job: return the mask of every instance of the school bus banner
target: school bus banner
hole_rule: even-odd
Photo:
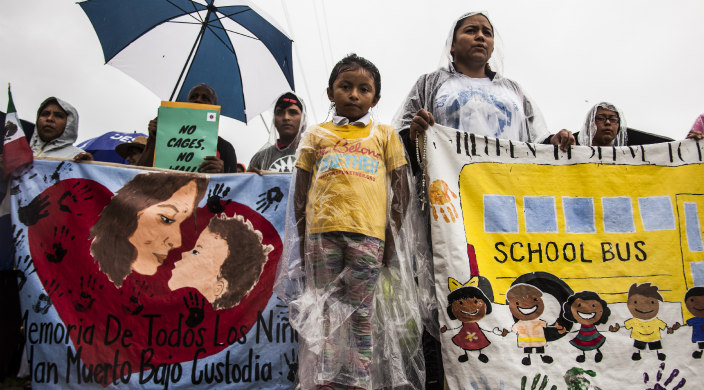
[[[294,384],[297,362],[297,335],[288,322],[288,308],[273,292],[274,277],[281,252],[290,175],[205,175],[170,171],[133,169],[122,166],[35,159],[32,167],[12,183],[12,217],[16,267],[21,271],[20,294],[30,375],[33,389],[189,389],[226,387],[230,389],[290,389]]]
[[[704,383],[704,253],[702,226],[704,219],[704,144],[692,140],[643,146],[617,147],[573,147],[566,153],[551,145],[538,145],[481,137],[434,125],[426,136],[427,186],[435,269],[435,288],[440,309],[441,343],[449,388],[534,389],[697,389]]]

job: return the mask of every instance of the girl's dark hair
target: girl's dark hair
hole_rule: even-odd
[[[452,304],[457,301],[461,299],[473,298],[477,298],[482,299],[485,303],[487,308],[486,311],[486,315],[490,314],[492,310],[491,302],[486,296],[479,288],[472,286],[464,286],[466,287],[461,287],[451,292],[448,296],[448,301],[447,312],[450,319],[455,320],[456,318],[452,311]]]
[[[332,90],[335,81],[341,73],[360,69],[364,69],[372,78],[374,82],[375,91],[375,95],[374,97],[378,99],[380,97],[381,83],[381,77],[378,68],[370,61],[353,53],[351,53],[338,62],[334,67],[330,75],[328,88]]]
[[[571,307],[574,302],[578,299],[587,300],[594,300],[601,304],[603,311],[601,318],[596,322],[595,321],[594,325],[603,324],[607,322],[610,315],[611,311],[608,307],[607,302],[600,298],[600,297],[596,292],[590,291],[583,291],[571,295],[563,305],[563,317],[570,322],[577,323],[577,322],[572,313]]]
[[[101,212],[98,220],[90,230],[89,239],[94,239],[90,248],[91,255],[98,264],[100,269],[118,288],[122,286],[124,280],[131,271],[131,265],[137,257],[137,249],[129,242],[129,238],[137,229],[139,212],[153,205],[167,200],[177,191],[192,181],[196,183],[197,191],[193,206],[194,210],[204,194],[208,184],[207,178],[190,174],[167,174],[154,172],[135,175],[133,179],[118,190],[109,203]]]

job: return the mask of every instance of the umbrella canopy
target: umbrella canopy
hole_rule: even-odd
[[[131,142],[138,136],[147,136],[145,134],[134,132],[131,133],[112,131],[103,134],[97,137],[86,140],[79,144],[78,147],[92,154],[95,161],[111,162],[125,164],[125,160],[115,152],[115,147],[122,143]]]
[[[248,2],[229,2],[214,0],[89,0],[79,4],[89,18],[101,43],[106,63],[118,68],[146,86],[164,100],[186,101],[189,90],[200,82],[212,86],[218,95],[223,115],[245,122],[269,108],[281,93],[294,89],[292,62],[292,41]]]

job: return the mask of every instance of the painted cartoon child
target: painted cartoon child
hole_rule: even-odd
[[[692,327],[692,342],[697,343],[698,349],[692,353],[692,357],[696,359],[701,359],[704,348],[704,287],[691,287],[685,295],[685,304],[687,309],[694,317],[687,320],[686,324]]]
[[[563,317],[567,320],[581,325],[575,337],[569,342],[583,353],[577,357],[576,361],[582,363],[586,360],[585,352],[595,350],[597,351],[594,358],[595,362],[599,362],[603,359],[603,355],[599,348],[605,343],[606,339],[597,329],[596,325],[603,324],[607,322],[611,312],[606,303],[596,292],[588,291],[584,291],[572,294],[563,305]],[[559,331],[564,334],[564,329]]]
[[[469,358],[467,351],[479,351],[478,360],[484,363],[489,362],[489,357],[482,352],[490,343],[477,323],[492,311],[491,301],[493,300],[493,293],[490,283],[486,278],[479,276],[474,276],[464,285],[453,278],[449,278],[449,290],[447,312],[450,319],[462,322],[461,330],[452,338],[453,343],[464,350],[464,354],[458,357],[458,362],[467,362]],[[443,333],[448,332],[448,327],[444,326],[439,330]]]
[[[547,322],[539,318],[544,313],[544,303],[542,297],[543,293],[537,288],[531,285],[521,283],[513,286],[507,291],[506,296],[510,311],[516,321],[512,328],[513,332],[517,333],[517,337],[518,347],[523,348],[526,355],[522,360],[522,365],[530,365],[531,361],[530,354],[534,351],[540,355],[543,362],[548,364],[553,362],[553,358],[545,353],[545,346],[548,344],[545,336],[545,328],[548,327]],[[501,336],[505,336],[510,331],[504,329]]]
[[[681,326],[677,322],[671,327],[667,327],[667,324],[657,317],[659,310],[659,302],[664,300],[659,292],[658,287],[647,283],[640,284],[634,283],[629,287],[627,306],[633,318],[627,320],[624,324],[625,328],[631,330],[631,336],[634,340],[634,347],[638,350],[632,354],[632,360],[640,360],[641,356],[640,351],[646,349],[646,345],[650,350],[657,350],[657,358],[662,361],[666,360],[666,355],[658,350],[662,349],[661,338],[661,330],[667,329],[667,333],[670,334]],[[608,329],[614,333],[620,329],[620,325],[616,324]]]

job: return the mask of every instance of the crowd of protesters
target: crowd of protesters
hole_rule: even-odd
[[[388,260],[395,241],[386,224],[400,227],[400,217],[394,213],[407,208],[406,163],[417,176],[423,164],[416,152],[418,138],[435,123],[478,135],[524,142],[554,144],[565,150],[573,145],[594,146],[627,146],[671,141],[671,139],[628,128],[624,113],[613,103],[601,102],[593,106],[586,115],[583,126],[575,132],[563,129],[551,134],[536,103],[517,82],[502,75],[493,55],[497,49],[496,29],[484,13],[468,13],[460,17],[452,25],[447,38],[441,67],[418,78],[402,105],[393,127],[375,124],[368,111],[380,98],[381,82],[379,72],[371,62],[355,55],[347,56],[333,69],[327,91],[331,104],[332,120],[308,128],[307,111],[302,99],[293,92],[283,93],[274,104],[273,131],[269,141],[253,156],[248,166],[249,173],[296,172],[295,190],[296,226],[300,239],[301,262],[311,261],[317,273],[315,288],[328,288],[345,267],[354,267],[358,279],[345,281],[362,294],[354,319],[352,334],[358,353],[341,364],[355,368],[355,373],[309,369],[324,380],[315,383],[316,389],[369,388],[371,341],[369,305],[379,268]],[[72,105],[56,97],[49,97],[38,107],[35,133],[28,142],[36,157],[58,157],[89,162],[94,157],[73,145],[78,137],[78,112]],[[373,137],[379,148],[380,180],[360,194],[350,196],[354,189],[368,184],[363,177],[334,177],[323,174],[327,169],[324,153],[332,144]],[[158,117],[148,123],[148,137],[137,137],[131,142],[118,145],[115,151],[131,165],[153,166]],[[238,161],[233,144],[218,136],[216,155],[205,157],[198,170],[202,173],[215,174],[244,172],[244,165]],[[442,388],[442,366],[439,343],[429,332],[423,336],[426,369],[426,388]],[[218,105],[217,86],[198,84],[189,91],[189,103]],[[704,114],[697,118],[685,137],[697,140],[704,139]],[[334,365],[336,345],[323,345],[325,365]],[[328,206],[345,211],[342,219],[336,220]],[[392,206],[388,216],[384,214],[387,196]],[[387,195],[386,178],[388,174],[391,194]],[[4,131],[9,132],[14,124],[8,123]],[[323,326],[330,326],[323,317]]]

